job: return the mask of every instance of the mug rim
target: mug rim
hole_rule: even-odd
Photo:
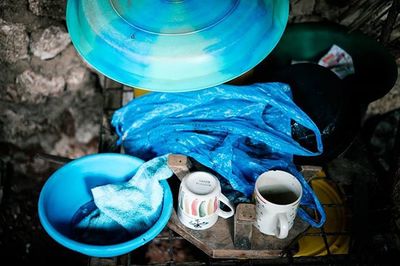
[[[208,199],[209,198],[217,196],[221,193],[221,186],[219,181],[217,177],[214,175],[208,172],[204,171],[193,171],[195,172],[191,172],[184,176],[181,183],[182,186],[185,190],[185,194],[189,193],[192,196],[203,199],[206,198]],[[188,177],[195,174],[199,174],[197,173],[205,174],[210,176],[216,181],[215,186],[211,192],[206,194],[199,194],[192,191],[187,184]]]
[[[294,175],[289,172],[281,170],[270,170],[265,172],[258,176],[254,187],[254,191],[256,195],[256,198],[260,198],[259,199],[262,203],[267,204],[267,203],[277,207],[289,207],[297,205],[300,201],[302,197],[303,193],[303,189],[300,182]],[[259,191],[258,186],[260,178],[268,174],[271,174],[271,172],[280,173],[286,174],[287,175],[294,179],[296,183],[299,186],[300,190],[300,192],[298,196],[296,192],[297,197],[296,201],[286,204],[279,204],[269,201],[263,197]]]

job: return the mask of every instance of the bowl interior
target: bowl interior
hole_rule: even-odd
[[[108,155],[87,156],[67,164],[55,172],[46,183],[41,193],[44,214],[50,224],[58,231],[67,237],[71,237],[70,225],[72,218],[79,208],[93,199],[91,193],[91,189],[97,186],[112,183],[124,182],[134,175],[137,169],[144,162],[139,159],[132,157],[107,154]]]
[[[161,216],[154,226],[142,235],[126,242],[112,245],[94,245],[77,242],[73,236],[73,228],[72,221],[74,216],[80,207],[93,200],[91,192],[91,189],[96,186],[127,181],[135,174],[139,166],[143,164],[143,160],[131,156],[120,154],[98,154],[81,157],[65,165],[49,177],[40,194],[39,201],[39,218],[44,228],[50,236],[58,242],[66,247],[84,254],[92,256],[105,257],[117,256],[128,252],[152,239],[161,231],[168,221],[172,210],[172,196],[167,182],[161,182],[164,192],[164,199],[162,212]]]

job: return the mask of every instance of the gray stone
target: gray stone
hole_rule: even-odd
[[[36,73],[31,70],[26,70],[16,78],[16,91],[13,96],[21,102],[37,103],[41,103],[45,102],[48,97],[54,97],[59,96],[63,93],[65,85],[65,81],[63,77],[60,76],[48,78],[40,74]]]
[[[307,1],[301,0],[294,0],[290,1],[291,10],[290,14],[292,17],[297,16],[312,15],[314,11],[315,3],[317,1],[313,0],[305,0]]]
[[[10,63],[14,63],[19,60],[28,58],[28,50],[29,38],[27,34],[25,26],[23,24],[15,23],[10,23],[5,21],[0,18],[0,61],[4,61]]]
[[[38,16],[43,16],[50,17],[56,19],[65,19],[66,4],[66,0],[28,0],[29,6],[29,10],[34,14]]]
[[[51,26],[45,29],[41,33],[33,34],[32,41],[30,47],[33,54],[43,60],[54,58],[54,57],[65,49],[71,41],[69,35],[65,30],[60,27],[55,26]]]
[[[320,0],[315,2],[315,12],[325,19],[329,20],[330,21],[337,22],[338,18],[343,13],[346,8],[346,5],[340,5],[341,1],[334,1]]]
[[[77,143],[76,139],[74,137],[70,137],[64,134],[61,134],[61,138],[57,141],[50,152],[50,154],[56,154],[61,155],[64,157],[72,158],[76,158],[89,154],[93,154],[98,152],[97,147],[97,143],[88,144],[84,145]]]
[[[74,126],[75,130],[74,135],[75,141],[82,144],[87,144],[99,136],[101,120],[102,108],[101,110],[102,102],[102,96],[98,93],[90,95],[86,94],[77,94],[81,96],[79,97],[85,98],[80,100],[80,102],[72,102],[68,108],[68,112],[70,113],[73,118]],[[86,88],[87,91],[91,88]]]
[[[38,16],[41,15],[41,10],[40,1],[38,0],[28,0],[29,4],[29,8],[32,12],[33,13]]]
[[[39,135],[43,128],[42,126],[43,120],[38,123],[38,121],[34,121],[34,119],[26,113],[15,111],[17,110],[6,109],[5,111],[0,113],[0,132],[0,141],[7,143],[11,143],[16,146],[24,148],[33,145],[37,144],[39,141]]]
[[[95,88],[94,84],[96,83],[96,75],[93,73],[84,65],[82,60],[76,52],[73,45],[69,44],[68,47],[57,56],[49,60],[40,60],[37,56],[32,57],[31,64],[31,68],[36,72],[40,73],[45,76],[49,77],[56,76],[62,76],[66,82],[66,90],[69,91],[79,93],[79,97],[83,96],[88,97],[93,94]]]
[[[364,10],[355,10],[355,11],[350,13],[340,21],[341,24],[346,26],[350,26],[362,15],[363,11]]]
[[[100,119],[96,121],[97,120],[91,119],[92,120],[86,119],[88,121],[81,121],[85,123],[79,124],[77,128],[75,134],[75,140],[81,143],[89,143],[94,137],[98,136],[100,129]]]
[[[400,27],[396,27],[398,28],[394,28],[391,34],[390,41],[392,41],[399,40],[400,38]]]
[[[102,105],[102,97],[100,93],[93,94],[90,98],[84,97],[79,93],[66,91],[59,97],[48,97],[45,103],[33,103],[27,102],[23,104],[16,104],[13,102],[0,102],[0,142],[9,144],[20,149],[32,149],[62,156],[75,156],[85,154],[89,148],[96,147],[99,134],[99,126],[101,121]]]
[[[0,90],[0,100],[4,100],[12,102],[20,102],[18,92],[17,94],[17,89],[15,84],[7,84],[3,90]]]
[[[91,79],[91,72],[86,68],[82,66],[77,66],[73,68],[72,68],[67,72],[66,77],[67,89],[70,91],[77,91],[83,88],[83,85],[88,83]]]

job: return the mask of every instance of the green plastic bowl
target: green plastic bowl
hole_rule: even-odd
[[[345,80],[351,90],[348,91],[348,95],[357,101],[362,104],[367,104],[382,97],[390,91],[394,85],[397,79],[397,65],[395,59],[385,47],[370,37],[358,31],[350,32],[347,27],[333,23],[308,22],[288,25],[281,39],[273,51],[268,58],[255,68],[255,74],[258,81],[262,80],[263,75],[267,72],[278,70],[290,65],[292,60],[299,61],[309,61],[318,62],[321,57],[335,44],[342,48],[351,55],[354,64],[355,74],[348,76]]]

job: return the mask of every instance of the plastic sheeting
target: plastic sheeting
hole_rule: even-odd
[[[200,163],[214,170],[227,180],[233,189],[242,193],[249,201],[253,191],[256,178],[262,173],[270,169],[279,169],[289,171],[297,177],[303,186],[303,195],[301,205],[318,211],[319,220],[311,218],[301,207],[298,213],[305,220],[315,227],[321,226],[325,220],[325,213],[316,196],[292,162],[293,155],[310,156],[319,155],[322,151],[322,144],[319,130],[312,120],[298,107],[294,104],[291,98],[290,87],[282,83],[261,83],[248,86],[237,86],[223,85],[195,92],[177,93],[152,93],[134,100],[114,113],[112,123],[127,153],[147,160],[151,158],[169,153],[183,154],[192,157]],[[291,137],[291,123],[300,125],[314,133],[316,146],[315,151],[307,150]]]

